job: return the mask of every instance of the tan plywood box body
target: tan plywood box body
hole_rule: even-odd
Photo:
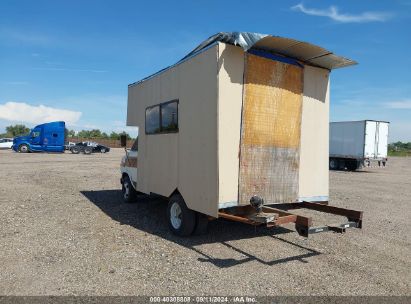
[[[179,192],[189,210],[217,218],[225,208],[248,205],[251,197],[256,195],[264,199],[265,204],[292,203],[302,201],[328,201],[328,138],[329,106],[329,69],[317,63],[324,62],[341,66],[352,62],[347,59],[335,56],[340,61],[317,60],[315,64],[308,59],[304,60],[304,44],[294,50],[295,57],[290,57],[280,51],[284,43],[289,41],[265,35],[256,45],[261,47],[246,49],[228,42],[215,41],[205,45],[180,62],[139,82],[129,85],[128,94],[127,125],[139,127],[138,160],[136,190],[145,193],[154,193],[167,197]],[[310,45],[306,47],[311,55],[322,48]],[[224,217],[232,217],[227,212]]]

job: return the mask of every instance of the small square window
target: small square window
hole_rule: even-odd
[[[176,102],[168,102],[170,103],[162,104],[161,107],[161,132],[174,132],[178,131],[178,103]]]
[[[173,101],[167,102],[161,104],[146,108],[145,119],[145,130],[146,134],[172,133],[178,132],[178,99]]]
[[[146,109],[146,122],[145,129],[147,134],[153,134],[160,133],[161,129],[160,128],[160,108],[159,106],[155,106]]]

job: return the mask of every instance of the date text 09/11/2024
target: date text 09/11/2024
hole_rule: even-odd
[[[256,297],[240,296],[227,297],[223,296],[199,296],[195,297],[183,296],[165,296],[161,297],[150,297],[150,303],[256,303],[257,301]]]

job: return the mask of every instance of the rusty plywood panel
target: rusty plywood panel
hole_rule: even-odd
[[[239,204],[248,204],[251,196],[258,195],[264,198],[267,203],[279,203],[295,201],[298,197],[299,150],[301,131],[302,94],[303,86],[303,71],[301,67],[264,58],[255,55],[247,54],[245,64],[243,108],[241,132],[239,191]]]

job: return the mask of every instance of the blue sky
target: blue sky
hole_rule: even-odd
[[[331,83],[331,120],[381,119],[391,121],[390,141],[411,141],[411,7],[411,1],[404,0],[392,1],[216,1],[209,0],[175,1],[37,1],[0,0],[0,133],[6,126],[19,121],[31,126],[43,120],[65,117],[68,127],[77,130],[96,127],[108,132],[126,130],[136,135],[136,128],[125,128],[127,91],[127,85],[176,62],[206,38],[219,31],[245,31],[266,33],[310,42],[327,48],[338,54],[358,61],[360,65],[333,71]]]

